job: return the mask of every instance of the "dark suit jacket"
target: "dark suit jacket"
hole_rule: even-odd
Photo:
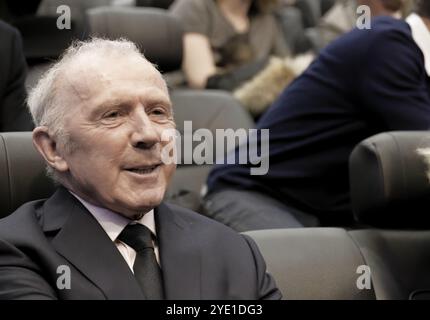
[[[51,198],[28,203],[19,208],[16,212],[0,221],[0,299],[145,299],[131,271],[117,248],[93,216],[67,190],[60,188]],[[183,208],[163,204],[154,210],[159,244],[160,262],[163,275],[166,299],[278,299],[282,296],[275,286],[274,279],[265,272],[265,263],[253,241],[216,222]],[[57,274],[57,268],[62,265],[70,267],[71,273],[71,288],[59,290],[56,285],[58,277],[63,273]]]
[[[26,63],[22,49],[22,45],[21,38],[17,30],[0,20],[0,112],[0,131],[6,132],[9,131],[31,131],[33,127],[31,117],[25,106],[26,92],[25,84],[26,74]]]
[[[406,130],[428,130],[430,126],[430,79],[426,72],[423,53],[412,38],[410,27],[406,22],[389,17],[379,17],[372,21],[372,27],[369,31],[356,29],[335,41],[325,49],[306,71],[291,84],[258,122],[257,129],[270,129],[270,167],[267,175],[251,177],[249,169],[253,165],[219,165],[211,172],[208,182],[209,191],[214,192],[226,188],[238,188],[261,191],[289,205],[317,215],[329,225],[352,222],[349,192],[348,158],[352,150],[361,141],[380,132]],[[252,149],[249,154],[260,154]],[[261,145],[259,141],[250,148]]]

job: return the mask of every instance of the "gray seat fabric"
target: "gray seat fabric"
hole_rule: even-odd
[[[173,104],[177,129],[181,134],[181,150],[184,150],[184,142],[190,141],[193,149],[198,145],[203,144],[208,144],[209,158],[214,164],[217,159],[222,159],[225,153],[234,148],[234,146],[228,149],[226,145],[224,150],[217,148],[217,144],[216,133],[217,129],[241,129],[246,130],[252,128],[254,124],[250,116],[229,93],[221,91],[211,90],[203,90],[205,91],[181,89],[179,90],[172,90],[171,97]],[[193,158],[189,153],[181,152],[181,160],[172,183],[169,188],[167,196],[170,201],[193,210],[199,211],[200,207],[200,201],[202,190],[212,166],[210,165],[198,165],[199,159],[204,160],[207,154],[194,153]],[[214,138],[211,145],[209,141],[193,141],[193,133],[200,129],[205,129],[209,130]],[[192,128],[192,132],[184,132],[184,127],[185,121],[191,121]]]
[[[302,12],[304,25],[308,28],[308,27],[312,27],[316,26],[321,16],[321,1],[319,0],[296,0],[295,4]]]
[[[240,129],[247,130],[254,127],[254,123],[248,112],[228,93],[224,91],[212,90],[177,89],[171,91],[171,99],[174,107],[175,119],[177,125],[177,129],[184,138],[192,139],[189,134],[184,133],[184,129],[185,121],[192,121],[193,134],[197,129],[209,129],[214,138],[211,157],[215,162],[215,159],[223,157],[225,153],[235,148],[227,149],[226,145],[223,153],[221,149],[215,149],[217,141],[216,136],[217,129]],[[194,141],[193,146],[200,144],[202,142]],[[193,163],[197,162],[199,158],[193,158]],[[182,158],[189,155],[182,153]],[[185,159],[182,159],[182,163],[185,164]]]
[[[356,284],[360,274],[356,272],[358,267],[366,264],[359,250],[346,231],[342,229],[330,228],[305,228],[303,229],[283,229],[255,231],[244,233],[254,238],[265,259],[268,270],[274,277],[285,299],[291,300],[314,299],[325,299],[332,300],[343,299],[350,300],[375,299],[374,289],[359,289]]]
[[[352,205],[356,219],[361,223],[392,230],[383,230],[379,229],[350,231],[350,234],[359,247],[371,271],[377,299],[430,299],[430,217],[429,213],[430,183],[426,175],[427,168],[424,159],[417,154],[417,149],[430,146],[429,131],[412,132],[391,132],[379,134],[363,141],[355,148],[350,157],[350,176]]]
[[[372,273],[372,279],[377,299],[399,299],[403,300],[410,299],[430,299],[430,231],[399,231],[377,230],[357,230],[349,233],[358,245]]]
[[[15,133],[0,133],[0,218],[7,215],[24,203],[33,200],[49,197],[54,192],[54,184],[45,176],[45,166],[42,158],[35,149],[32,143],[31,132],[17,132]]]
[[[197,212],[201,212],[201,202],[202,188],[212,167],[209,165],[201,165],[199,166],[184,166],[178,167],[166,193],[166,198],[169,202],[188,208]]]
[[[389,132],[376,135],[365,140],[356,147],[351,154],[349,164],[352,207],[356,218],[361,223],[383,228],[402,229],[411,228],[430,229],[429,201],[430,197],[430,184],[426,174],[427,168],[423,159],[417,152],[417,148],[430,147],[430,134],[426,131],[410,132]]]
[[[300,299],[344,299],[349,300],[366,299],[389,300],[430,299],[430,231],[368,230],[357,230],[348,232],[342,229],[324,228],[308,228],[304,229],[283,229],[254,231],[245,233],[254,238],[266,261],[268,270],[274,277],[285,299],[295,300]],[[358,289],[357,282],[361,274],[356,269],[361,266],[366,266],[370,269],[371,289]]]
[[[292,49],[292,54],[299,54],[308,51],[312,49],[310,40],[306,37],[305,30],[303,24],[302,14],[299,9],[291,6],[285,6],[276,11],[276,16],[284,36],[284,38],[288,44],[288,47]]]
[[[21,18],[18,20],[14,21],[14,25],[21,33],[23,41],[23,51],[28,63],[32,65],[58,58],[60,55],[72,42],[76,38],[81,39],[82,37],[80,32],[76,29],[74,20],[71,21],[71,29],[57,29],[57,16],[53,17],[48,16],[44,17],[30,16]]]
[[[112,4],[114,0],[43,0],[40,5],[37,11],[37,16],[49,16],[57,18],[60,15],[57,12],[58,7],[62,5],[67,5],[70,9],[71,14],[72,18],[76,25],[75,26],[79,34],[85,35],[87,31],[86,12],[88,9],[101,6],[108,6]]]
[[[141,49],[147,59],[156,64],[161,72],[165,72],[180,69],[182,61],[182,38],[183,32],[181,23],[174,17],[169,15],[165,10],[154,8],[130,7],[118,7],[106,6],[87,10],[88,22],[91,35],[99,36],[114,39],[124,37],[136,43]]]
[[[247,232],[257,243],[266,261],[268,268],[275,278],[283,294],[285,299],[375,299],[417,299],[430,298],[430,231],[379,230],[375,229],[347,231],[335,228],[307,228],[303,229],[286,229],[266,230]],[[53,191],[53,185],[45,175],[44,163],[32,144],[30,131],[17,133],[0,133],[0,198],[0,217],[4,217],[26,201],[49,197]],[[191,188],[198,189],[200,177],[205,177],[207,168],[200,166],[185,166],[179,169],[177,178],[173,180],[172,188],[177,190],[181,188],[185,178],[195,184],[189,184]],[[357,282],[361,274],[357,273],[357,268],[364,265],[371,269],[372,289],[358,289]],[[168,198],[173,196],[175,190],[169,190]],[[413,213],[406,211],[410,216],[414,217]],[[414,171],[404,171],[405,175]],[[200,174],[193,170],[201,170]]]

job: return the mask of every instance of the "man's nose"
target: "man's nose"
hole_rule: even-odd
[[[160,141],[160,135],[155,125],[150,119],[143,108],[140,108],[140,110],[136,112],[135,118],[133,122],[134,124],[131,140],[133,147],[141,149],[150,149]]]

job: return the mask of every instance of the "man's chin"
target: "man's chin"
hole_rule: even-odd
[[[124,209],[119,209],[115,211],[124,217],[133,220],[139,220],[146,214],[152,210],[159,205],[159,203],[156,205],[148,205],[135,207]]]
[[[158,198],[153,198],[147,201],[141,201],[138,203],[131,204],[129,207],[129,210],[127,210],[130,214],[134,216],[138,215],[142,216],[156,207],[159,206],[163,199],[163,197],[156,197]]]

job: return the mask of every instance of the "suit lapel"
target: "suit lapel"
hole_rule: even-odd
[[[48,231],[59,230],[52,243],[55,249],[76,268],[78,269],[104,293],[107,299],[145,299],[132,273],[124,259],[111,240],[96,220],[77,199],[72,196],[66,189],[61,188],[45,203],[44,210],[44,231]]]
[[[191,226],[182,218],[173,212],[168,206],[162,204],[155,210],[155,218],[157,229],[157,237],[159,244],[160,259],[166,298],[170,300],[185,299],[197,300],[201,298],[201,256],[199,247],[192,235]]]

